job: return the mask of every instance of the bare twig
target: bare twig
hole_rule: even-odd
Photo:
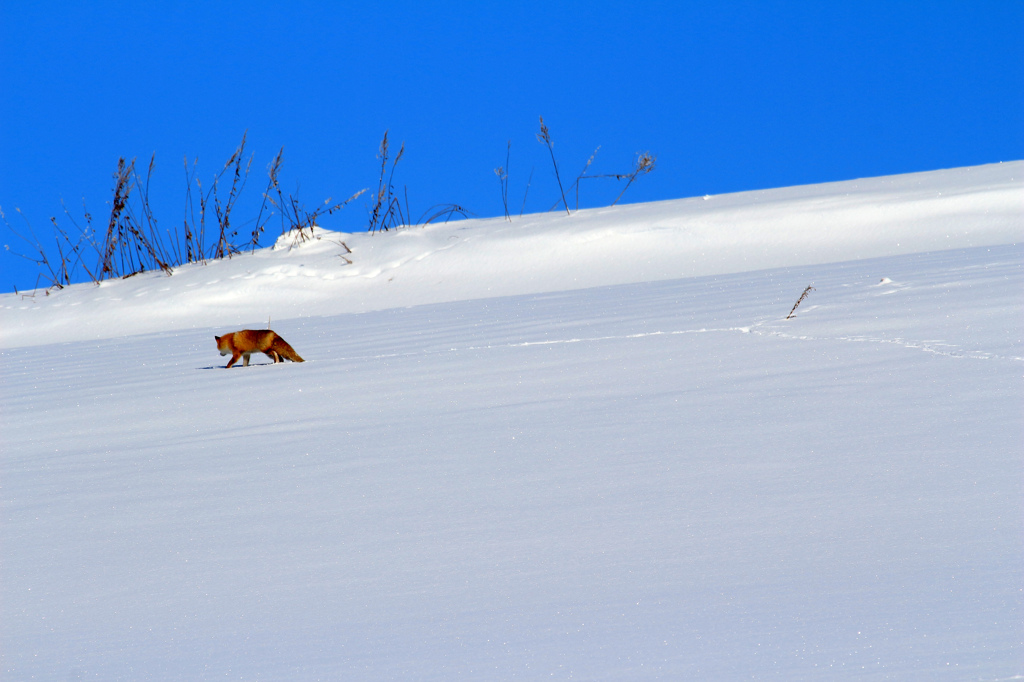
[[[793,317],[796,309],[804,299],[808,296],[809,292],[815,290],[812,286],[807,286],[798,299],[785,319],[789,319]]]

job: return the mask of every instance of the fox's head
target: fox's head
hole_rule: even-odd
[[[230,346],[230,341],[228,338],[228,334],[224,336],[215,336],[215,340],[219,351],[221,355],[227,355],[232,353]]]

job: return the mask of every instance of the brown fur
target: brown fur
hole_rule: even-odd
[[[240,357],[244,357],[243,366],[248,366],[250,355],[256,352],[260,352],[268,356],[276,363],[281,362],[285,359],[295,362],[300,362],[304,361],[284,339],[271,330],[243,330],[215,337],[218,349],[222,355],[232,354],[231,360],[227,363],[226,368],[230,368]]]

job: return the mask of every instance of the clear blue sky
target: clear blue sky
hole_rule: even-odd
[[[162,229],[180,225],[184,214],[184,156],[198,157],[200,178],[213,178],[246,130],[254,168],[235,220],[251,220],[265,181],[265,168],[280,147],[285,147],[284,185],[309,204],[376,185],[377,148],[384,130],[407,147],[394,181],[406,188],[414,216],[436,203],[457,202],[482,218],[503,214],[495,168],[505,164],[506,144],[511,140],[510,203],[516,213],[532,170],[527,212],[548,210],[558,195],[546,150],[535,140],[540,115],[550,127],[563,176],[574,179],[599,144],[592,174],[628,170],[637,152],[649,150],[657,156],[657,170],[630,188],[623,201],[639,202],[1024,159],[1024,1],[962,2],[583,2],[321,3],[299,2],[0,2],[0,204],[12,226],[24,229],[18,206],[40,237],[49,238],[49,216],[61,217],[60,199],[79,215],[83,198],[99,225],[107,216],[117,157],[157,158],[151,200]],[[0,291],[30,287],[36,279],[33,265],[0,253]],[[366,202],[360,201],[322,222],[325,227],[348,231],[366,229]],[[581,206],[606,205],[618,193],[613,184],[585,183]],[[2,226],[2,243],[25,248]]]

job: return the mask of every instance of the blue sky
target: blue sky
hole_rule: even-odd
[[[406,190],[414,217],[435,203],[458,203],[482,218],[503,214],[496,167],[504,165],[510,141],[509,204],[517,213],[532,173],[525,211],[547,211],[559,196],[547,151],[535,140],[540,115],[550,127],[560,171],[569,184],[599,144],[591,174],[628,171],[638,151],[657,155],[657,169],[630,188],[623,201],[639,202],[1024,159],[1024,2],[732,2],[394,3],[126,2],[0,2],[0,205],[12,226],[24,232],[26,217],[40,238],[51,239],[50,216],[63,220],[61,199],[80,220],[83,198],[96,223],[105,223],[118,157],[157,158],[150,199],[162,230],[181,225],[185,204],[183,157],[198,158],[199,178],[211,180],[247,130],[253,173],[234,215],[239,224],[254,218],[269,161],[284,146],[283,185],[310,206],[330,196],[339,199],[377,183],[377,149],[383,132],[407,147],[394,181]],[[0,256],[0,292],[33,286],[36,267],[4,251]],[[351,232],[366,229],[367,203],[362,199],[323,221],[325,227]],[[580,206],[608,205],[622,186],[595,180],[583,185]],[[27,251],[4,227],[2,243]]]

